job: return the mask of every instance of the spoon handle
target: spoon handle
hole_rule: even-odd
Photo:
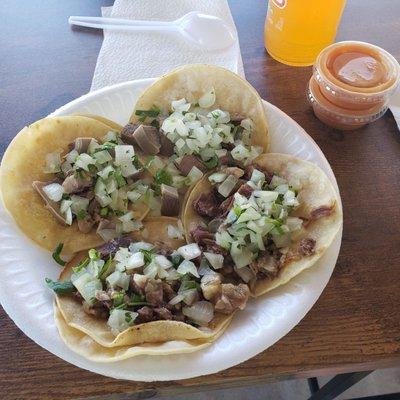
[[[81,26],[101,29],[118,30],[125,30],[138,31],[142,30],[149,31],[154,31],[177,30],[176,26],[173,22],[165,21],[154,21],[134,20],[110,18],[98,17],[74,16],[70,16],[68,21],[70,25],[77,25]]]

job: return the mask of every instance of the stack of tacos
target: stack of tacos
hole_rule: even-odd
[[[195,351],[208,345],[222,334],[237,311],[244,309],[249,298],[259,296],[288,281],[303,270],[312,266],[330,245],[343,221],[337,194],[326,176],[316,165],[285,154],[269,153],[269,135],[262,101],[256,91],[243,79],[223,68],[205,65],[188,65],[175,70],[156,81],[138,99],[128,124],[123,127],[102,117],[91,115],[80,115],[43,119],[23,129],[15,138],[5,153],[1,167],[1,191],[4,203],[23,232],[39,245],[49,250],[56,248],[53,258],[65,266],[58,281],[46,280],[56,294],[55,316],[60,335],[73,350],[92,360],[108,362],[144,354],[166,354]],[[66,265],[63,260],[66,255],[71,259]]]

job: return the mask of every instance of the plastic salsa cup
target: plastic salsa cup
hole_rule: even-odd
[[[310,78],[307,93],[307,98],[312,107],[315,114],[323,123],[337,129],[344,130],[355,130],[381,117],[386,111],[388,107],[386,103],[384,105],[376,104],[370,105],[370,107],[362,110],[352,110],[340,107],[330,102],[323,94],[320,86],[313,76]]]
[[[333,104],[341,108],[346,108],[352,110],[367,110],[375,106],[384,108],[390,97],[399,85],[400,77],[400,66],[394,57],[386,51],[379,47],[368,43],[356,41],[345,41],[333,44],[324,49],[319,55],[314,66],[313,74],[323,96]]]

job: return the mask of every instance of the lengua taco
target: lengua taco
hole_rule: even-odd
[[[3,158],[1,168],[1,190],[4,203],[24,233],[40,245],[51,250],[60,242],[64,242],[64,252],[70,253],[96,246],[105,241],[141,228],[141,221],[146,215],[157,216],[179,216],[183,195],[180,188],[189,186],[202,176],[183,177],[172,165],[168,170],[162,162],[155,162],[152,150],[147,149],[147,153],[136,143],[135,133],[101,117],[67,116],[41,120],[23,129],[10,144]]]
[[[311,267],[330,245],[342,223],[342,214],[337,195],[329,180],[320,168],[313,164],[285,154],[263,154],[255,160],[252,166],[245,169],[226,167],[204,177],[197,183],[190,196],[186,207],[184,224],[186,237],[189,242],[197,243],[204,253],[211,261],[218,257],[223,258],[223,263],[218,265],[217,271],[236,284],[247,283],[255,296],[261,295],[276,287],[285,283],[305,269]]]
[[[198,64],[179,67],[161,78],[143,92],[138,100],[130,120],[132,131],[144,126],[147,134],[140,138],[140,144],[143,143],[143,150],[149,146],[162,148],[155,160],[163,159],[166,164],[175,166],[182,174],[197,177],[220,165],[244,165],[269,148],[269,138],[265,114],[261,98],[250,84],[237,75],[223,68],[215,66]]]
[[[204,339],[182,340],[171,340],[166,342],[154,343],[146,343],[134,345],[111,347],[104,347],[99,344],[89,336],[84,333],[80,330],[73,328],[66,323],[59,309],[55,306],[55,322],[62,339],[71,350],[84,357],[90,360],[98,362],[114,362],[141,355],[166,355],[188,353],[200,350],[208,346],[221,335],[222,335],[225,329],[221,329],[211,340]]]
[[[183,230],[176,219],[169,217],[159,217],[145,222],[143,230],[111,241],[95,249],[80,253],[64,268],[59,281],[47,280],[48,285],[57,293],[56,300],[57,309],[62,317],[61,326],[67,325],[71,330],[61,327],[61,334],[69,337],[68,341],[77,343],[71,336],[75,330],[86,335],[99,345],[105,347],[136,346],[144,343],[153,344],[159,349],[159,342],[178,341],[193,341],[188,348],[192,348],[214,340],[227,326],[235,311],[245,307],[249,294],[247,285],[222,284],[218,273],[211,268],[197,244],[185,245]],[[130,354],[143,351],[129,350]]]

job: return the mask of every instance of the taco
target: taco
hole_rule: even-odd
[[[166,165],[178,168],[182,175],[198,180],[203,174],[221,164],[236,165],[246,165],[259,154],[269,151],[269,139],[266,118],[262,101],[255,89],[246,81],[237,75],[223,68],[215,66],[197,64],[180,67],[162,77],[145,90],[136,103],[130,121],[132,130],[144,125],[150,134],[144,135],[142,140],[145,146],[152,144],[161,148],[156,158]],[[149,126],[153,128],[156,134],[151,133]]]
[[[104,347],[100,345],[88,335],[77,329],[73,328],[66,323],[59,309],[55,306],[55,319],[56,325],[62,339],[69,348],[78,354],[92,361],[99,362],[114,362],[141,355],[166,355],[188,353],[200,350],[212,344],[212,340],[174,340],[166,342],[156,343],[146,343],[128,346],[108,347]],[[213,337],[213,341],[223,334],[224,330],[222,329]]]
[[[64,251],[69,254],[98,245],[105,241],[141,228],[140,221],[148,214],[154,216],[164,215],[173,216],[179,215],[183,196],[179,192],[169,171],[153,160],[153,153],[146,153],[137,145],[130,130],[101,117],[67,116],[41,120],[23,129],[15,138],[7,149],[1,164],[1,192],[5,205],[23,232],[41,246],[51,250],[60,242],[64,243]],[[182,181],[188,179],[178,174],[174,176]]]
[[[123,128],[124,127],[114,121],[111,120],[102,116],[97,115],[93,114],[73,114],[75,115],[84,117],[88,118],[93,119],[102,123],[109,126],[111,130],[115,131],[116,132],[121,132]]]
[[[178,219],[168,217],[160,217],[144,222],[144,228],[139,232],[113,240],[95,249],[80,253],[66,265],[58,281],[47,280],[48,285],[57,293],[56,304],[66,324],[92,338],[95,342],[104,347],[131,346],[146,343],[193,340],[211,341],[226,328],[236,310],[245,306],[249,293],[240,286],[229,288],[235,291],[230,308],[221,310],[208,300],[220,278],[206,265],[201,266],[202,254],[197,244],[185,245],[183,227],[179,227]]]
[[[216,270],[235,283],[246,283],[254,296],[261,295],[287,282],[306,268],[311,267],[331,244],[342,223],[342,213],[338,197],[330,181],[321,169],[312,163],[284,154],[271,153],[259,156],[247,169],[225,167],[204,177],[197,183],[190,196],[185,211],[184,225],[187,241],[196,243],[211,260],[219,256],[224,262]]]

